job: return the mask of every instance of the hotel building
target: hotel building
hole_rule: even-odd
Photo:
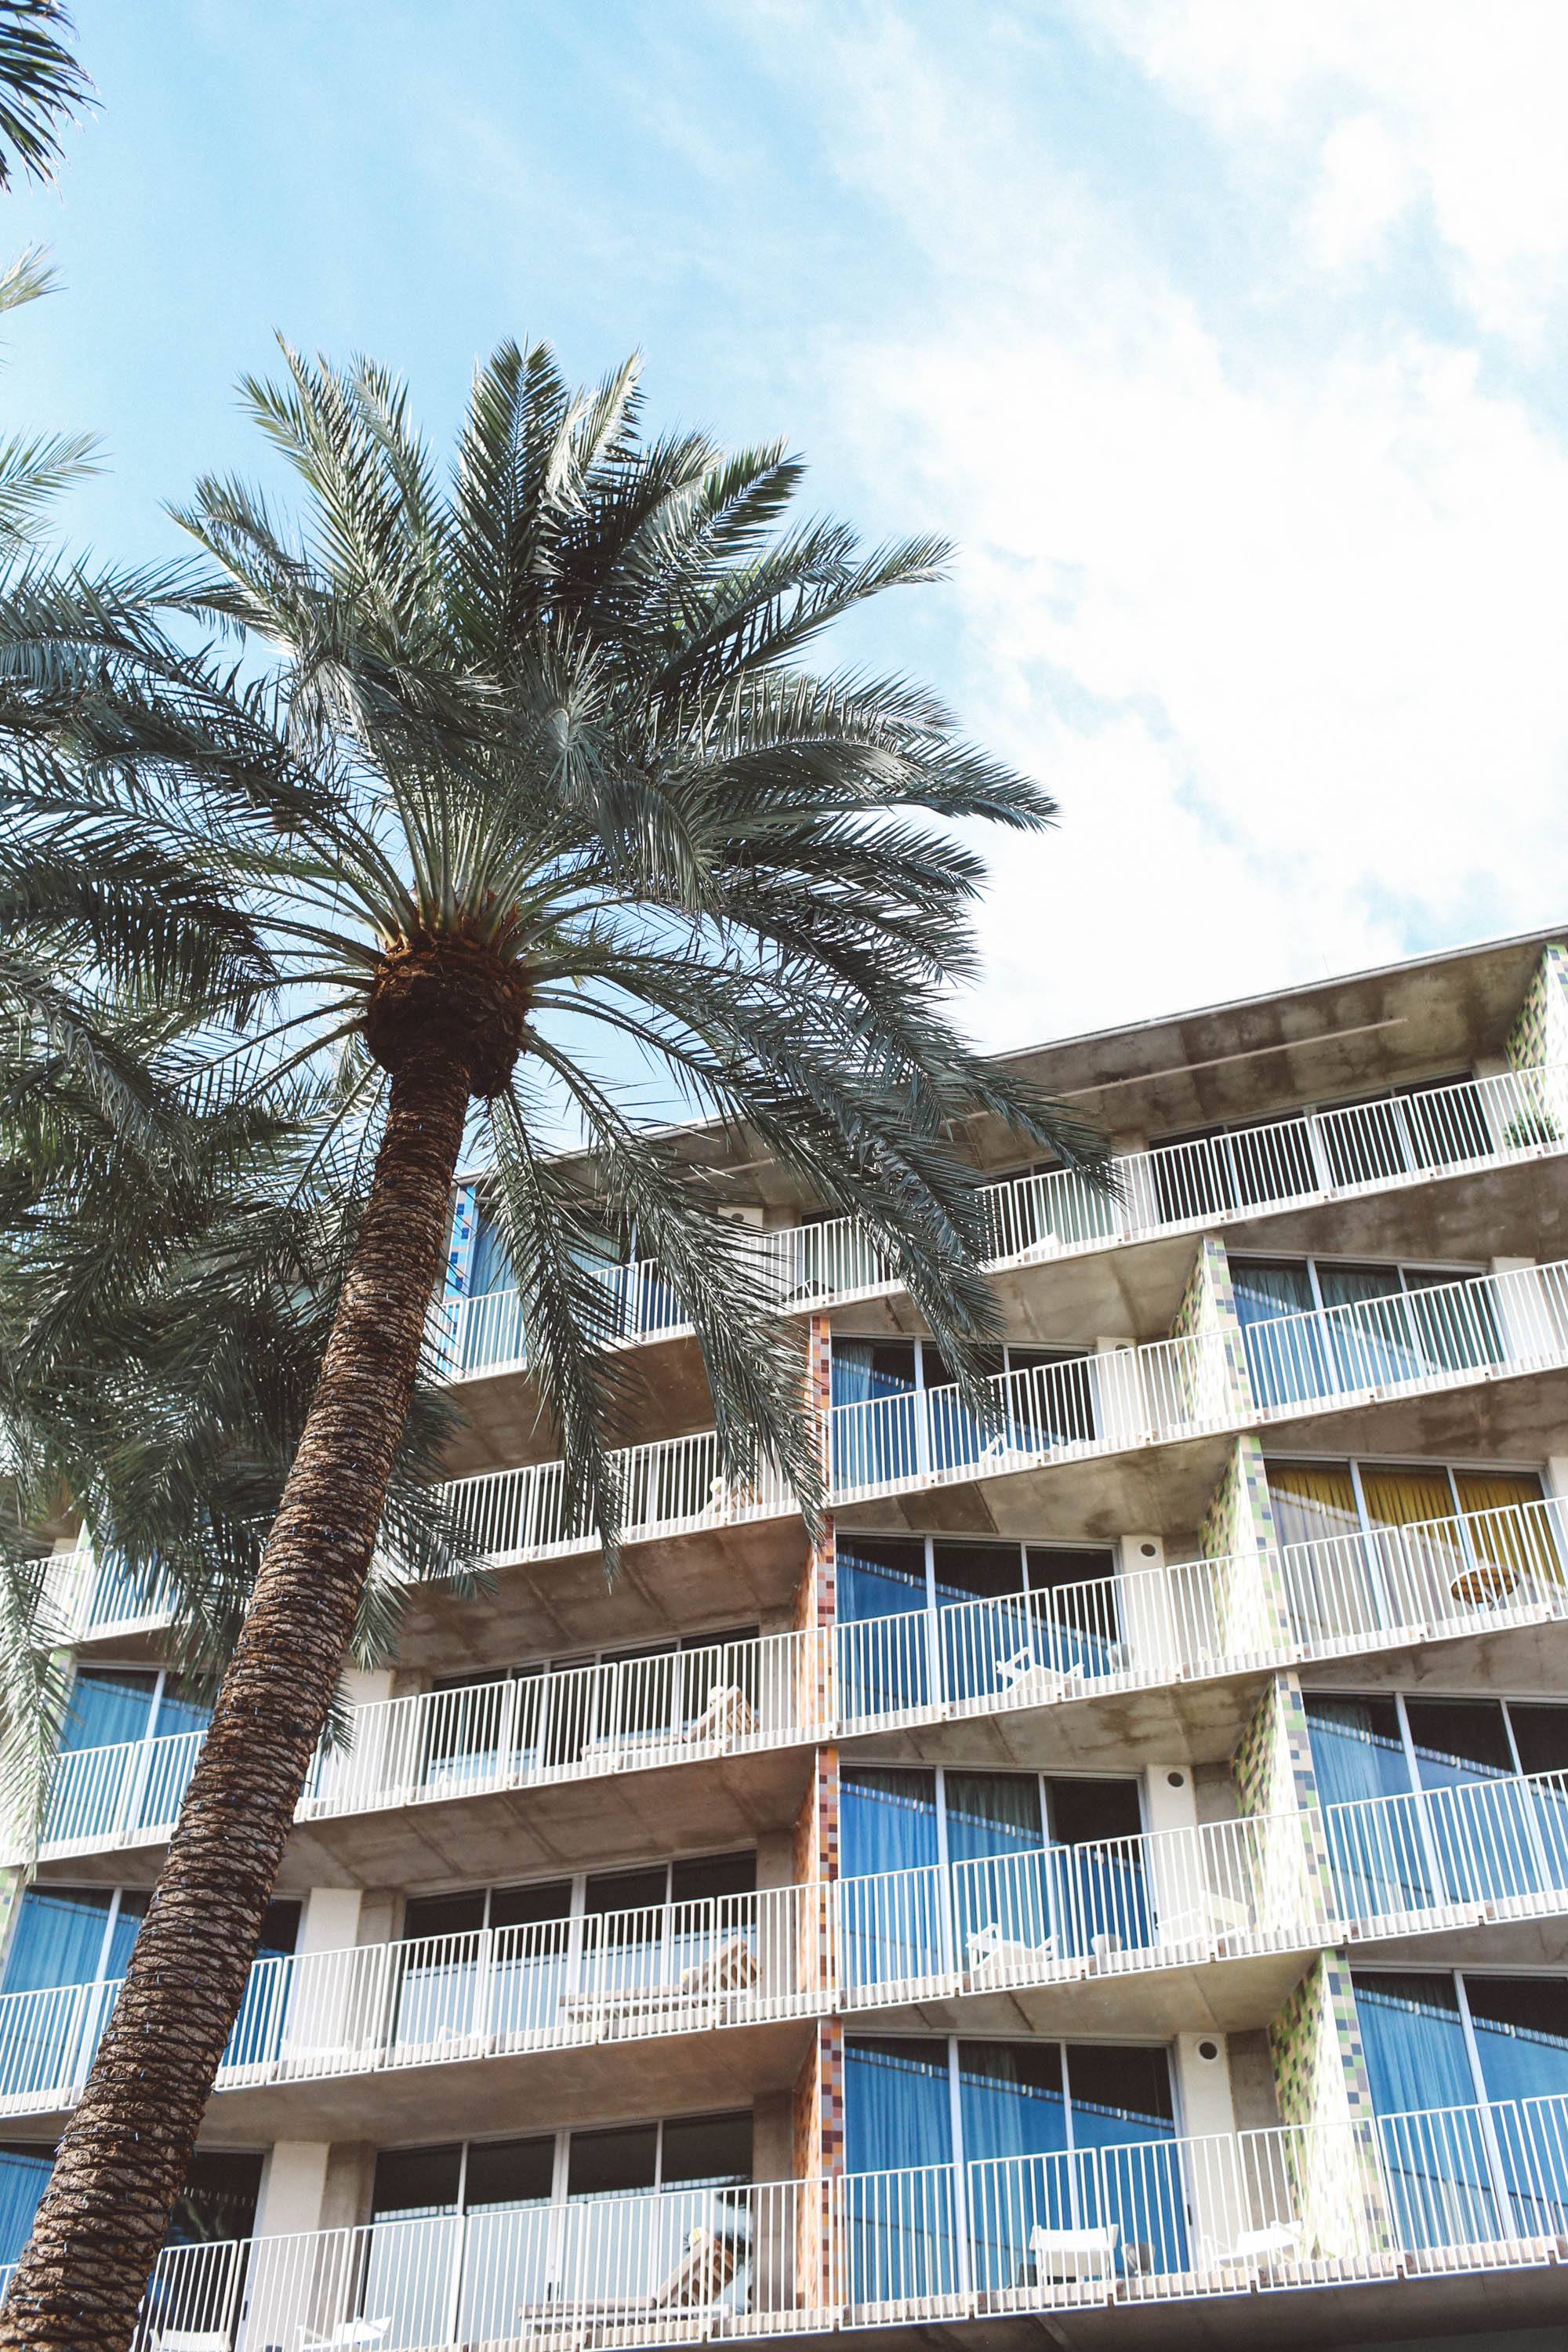
[[[458,1189],[439,1345],[467,1425],[449,1468],[494,1573],[479,1597],[420,1591],[395,1670],[359,1676],[352,1746],[319,1760],[142,2328],[149,2352],[539,2347],[539,2352],[870,2331],[892,2347],[1288,2345],[1564,2340],[1568,2221],[1568,945],[1542,934],[1039,1046],[1018,1064],[1105,1129],[1117,1157],[1110,1198],[973,1121],[1005,1326],[987,1414],[973,1412],[865,1234],[819,1213],[744,1141],[700,1126],[679,1138],[759,1237],[758,1308],[801,1323],[832,1508],[815,1546],[781,1481],[725,1479],[694,1339],[657,1265],[602,1268],[619,1339],[646,1369],[646,1424],[623,1461],[628,1548],[615,1591],[549,1458],[481,1178]],[[161,1661],[162,1604],[78,1545],[54,1563],[77,1675],[36,1873],[7,1873],[0,1997],[0,2260],[14,2260],[91,2055],[203,1735],[203,1713]]]

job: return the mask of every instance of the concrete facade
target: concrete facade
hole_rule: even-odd
[[[571,2204],[578,2144],[616,2126],[661,2126],[658,2194],[670,2200],[676,2128],[719,2115],[751,2117],[751,2179],[792,2192],[753,2209],[746,2274],[710,2296],[627,2307],[608,2252],[564,2334],[510,2287],[506,2326],[481,2338],[461,2295],[438,2315],[405,2299],[388,2345],[659,2343],[724,2332],[829,2334],[847,2323],[900,2343],[1231,2344],[1262,2326],[1302,2346],[1542,2326],[1568,2299],[1568,2176],[1550,2227],[1418,2246],[1390,2180],[1388,2126],[1355,2002],[1357,1973],[1469,1970],[1568,1982],[1568,1896],[1550,1858],[1510,1896],[1354,1909],[1342,1822],[1313,1761],[1319,1700],[1551,1703],[1568,1680],[1568,1598],[1552,1513],[1568,1471],[1568,946],[1540,937],[1037,1049],[1030,1073],[1102,1121],[1126,1164],[1121,1229],[1097,1238],[1009,1195],[1026,1239],[998,1265],[1014,1415],[1000,1436],[954,1438],[921,1415],[811,1539],[790,1516],[747,1518],[729,1488],[635,1542],[613,1594],[590,1551],[502,1558],[484,1596],[421,1595],[395,1669],[361,1691],[365,1801],[302,1816],[280,1885],[301,1905],[290,1987],[262,2058],[215,2094],[203,2146],[264,2158],[253,2232],[268,2241],[376,2229],[397,2152],[554,2138],[552,2211]],[[856,2168],[857,2049],[952,2051],[956,2116],[973,2053],[1005,2044],[1160,2051],[1181,2189],[1181,2274],[1146,2214],[1096,2272],[1085,2220],[1029,2221],[1016,2263],[981,2230],[973,2150],[890,2221]],[[995,1898],[978,1929],[952,1864],[901,1978],[854,1872],[852,1795],[867,1773],[923,1791],[945,1824],[977,1774],[1037,1781],[1042,1821],[1064,1820],[1089,1780],[1134,1791],[1139,1923],[1045,1928]],[[474,1928],[505,1986],[585,1970],[603,1916],[664,1906],[659,1961],[640,1992],[563,1990],[538,2030],[365,2028],[372,1979],[406,2021],[410,1906],[506,1889],[510,1927]],[[1374,1331],[1372,1371],[1335,1372],[1346,1310],[1323,1305],[1301,1393],[1289,1392],[1237,1304],[1248,1262],[1404,1269],[1402,1298],[1454,1276],[1486,1335],[1479,1357],[1414,1307],[1429,1360]],[[1280,1466],[1296,1463],[1366,1487],[1380,1471],[1450,1480],[1455,1535],[1394,1541],[1368,1518],[1309,1558],[1281,1517]],[[908,1297],[874,1280],[800,1313],[808,1400],[836,1461],[835,1351],[873,1341],[918,1400],[932,1384]],[[454,1362],[456,1401],[473,1413],[453,1475],[549,1458],[525,1368]],[[680,1147],[764,1233],[788,1235],[811,1206],[739,1143],[694,1129]],[[162,1843],[122,1819],[114,1832],[43,1844],[39,1885],[140,1887],[153,1879]],[[668,1328],[647,1341],[648,1440],[700,1431],[710,1416],[693,1342]],[[205,2335],[251,2351],[315,2332],[279,2284],[249,2286]],[[1476,1536],[1458,1483],[1536,1476],[1542,1507]],[[1015,1547],[1018,1600],[964,1601],[951,1546]],[[46,2147],[68,2098],[6,2099],[0,2013],[0,2132],[10,2147]],[[707,1864],[744,1853],[754,1875],[695,1927],[668,1925]],[[473,1728],[431,1732],[436,1684],[517,1691]],[[867,1633],[865,1560],[895,1566],[928,1599]],[[461,1188],[447,1280],[449,1301],[467,1297],[483,1181]],[[970,1139],[989,1178],[1004,1179],[1016,1149],[984,1120]],[[147,1657],[83,1625],[81,1669]],[[568,1735],[535,1694],[588,1691]],[[938,2178],[910,2127],[907,2177]],[[0,1878],[0,1918],[16,1916],[16,1870]]]

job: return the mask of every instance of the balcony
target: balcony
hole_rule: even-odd
[[[258,1961],[216,2083],[234,2094],[561,2051],[576,2053],[570,2086],[584,2095],[615,2078],[620,2044],[702,2036],[710,2082],[721,2065],[712,2035],[837,2012],[911,2011],[927,2029],[963,2019],[966,2030],[1115,2031],[1247,2030],[1268,2022],[1298,1979],[1305,1957],[1324,1948],[1568,1918],[1568,1772],[1514,1777],[1082,1843],[1060,1843],[826,1882]],[[108,1983],[0,1995],[0,2115],[54,2112],[70,2104],[84,2077],[119,1987]],[[341,2137],[367,2106],[362,2092],[301,2116],[306,2102],[258,2116],[287,2137]],[[590,2052],[610,2063],[584,2071]]]
[[[1253,2342],[1261,2319],[1253,2294],[1341,2289],[1324,2328],[1351,2333],[1364,2305],[1356,2287],[1425,2277],[1537,2272],[1562,2260],[1568,2242],[1568,2100],[1552,2095],[1365,2120],[1126,2143],[920,2169],[624,2195],[382,2222],[312,2234],[168,2248],[159,2259],[144,2305],[137,2352],[374,2346],[382,2352],[446,2352],[446,2347],[531,2346],[554,2352],[893,2326],[963,2325],[1009,2316],[1205,2303],[1205,2339]],[[1543,2317],[1561,2310],[1555,2273],[1523,2307]]]
[[[502,1802],[507,1834],[516,1837],[508,1800],[514,1792],[601,1788],[605,1803],[627,1775],[723,1766],[754,1797],[767,1792],[764,1759],[800,1747],[980,1718],[999,1720],[1137,1691],[1167,1691],[1179,1707],[1184,1687],[1365,1652],[1517,1632],[1568,1619],[1568,1503],[1555,1498],[1283,1547],[1280,1551],[1176,1564],[1011,1597],[430,1692],[356,1707],[351,1746],[317,1759],[297,1818],[345,1864],[356,1861],[355,1820],[415,1808],[426,1850],[445,1809]],[[157,1843],[169,1836],[202,1741],[197,1730],[65,1754],[58,1759],[40,1847],[47,1861]],[[377,1883],[395,1883],[411,1872],[390,1849],[377,1856]]]
[[[1115,1197],[1108,1197],[1066,1169],[988,1185],[983,1192],[984,1260],[997,1272],[1197,1232],[1559,1155],[1568,1144],[1568,1071],[1548,1065],[1363,1103],[1114,1159]],[[758,1295],[779,1312],[796,1313],[889,1294],[901,1286],[864,1227],[847,1217],[756,1234]],[[444,1301],[435,1318],[436,1348],[451,1381],[468,1381],[526,1370],[515,1291]],[[690,1333],[680,1303],[653,1261],[604,1268],[607,1345],[621,1347],[673,1339]]]

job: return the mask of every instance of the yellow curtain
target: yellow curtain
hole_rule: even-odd
[[[1273,1517],[1281,1544],[1320,1541],[1357,1532],[1360,1524],[1349,1466],[1342,1463],[1283,1463],[1269,1460],[1267,1472]]]
[[[1513,1580],[1525,1574],[1553,1582],[1563,1581],[1563,1566],[1544,1512],[1521,1511],[1518,1507],[1541,1502],[1542,1492],[1540,1477],[1534,1473],[1468,1472],[1456,1472],[1456,1482],[1475,1558]]]
[[[1452,1494],[1446,1470],[1432,1470],[1422,1465],[1363,1467],[1362,1483],[1370,1526],[1397,1528],[1436,1519],[1451,1519],[1455,1514]]]

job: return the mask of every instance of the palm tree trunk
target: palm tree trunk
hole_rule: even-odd
[[[445,1044],[411,1055],[396,1072],[374,1179],[314,1395],[244,1624],[121,1994],[0,2315],[0,2346],[121,2352],[132,2344],[141,2298],[189,2165],[205,2105],[240,2003],[305,1778],[321,1735],[377,1538],[391,1472],[409,1409],[426,1316],[444,1260],[450,1196],[469,1095],[468,1069]]]

